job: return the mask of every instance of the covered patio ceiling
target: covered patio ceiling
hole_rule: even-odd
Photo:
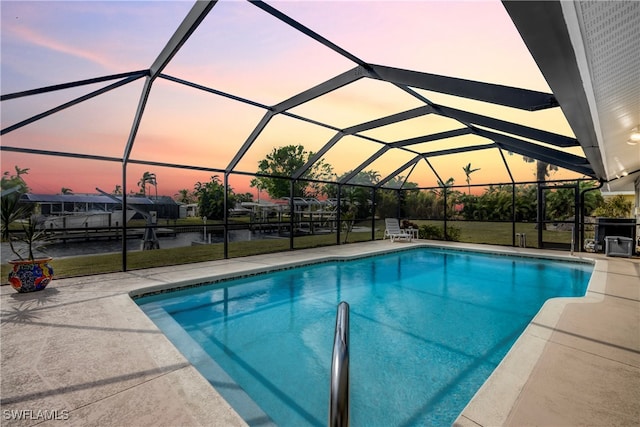
[[[258,158],[276,144],[270,134],[282,129],[296,138],[278,136],[282,142],[297,140],[316,154],[291,177],[302,180],[315,161],[349,160],[341,169],[336,170],[336,183],[351,184],[360,171],[375,170],[380,176],[377,186],[394,188],[410,180],[427,189],[454,176],[459,185],[463,165],[483,166],[484,174],[474,184],[489,184],[536,180],[515,172],[533,159],[559,167],[570,178],[590,177],[606,181],[636,177],[640,164],[637,147],[626,146],[625,125],[639,118],[638,85],[633,86],[633,78],[638,76],[638,57],[625,60],[624,50],[613,58],[632,75],[623,87],[608,89],[626,94],[626,120],[610,126],[610,113],[600,104],[594,106],[589,84],[581,84],[583,58],[575,54],[570,33],[575,30],[563,17],[568,6],[560,2],[503,2],[554,93],[448,76],[372,63],[334,42],[278,9],[279,2],[247,1],[242,13],[257,9],[279,25],[288,25],[291,37],[303,38],[337,61],[333,69],[342,70],[309,87],[269,103],[192,78],[188,66],[198,66],[199,61],[218,68],[225,67],[225,57],[196,57],[187,49],[192,40],[216,28],[215,14],[227,2],[197,1],[148,67],[4,94],[1,101],[25,100],[42,107],[34,99],[54,93],[83,90],[71,99],[23,118],[24,108],[11,110],[12,103],[3,104],[2,150],[10,153],[40,154],[116,162],[182,169],[246,174],[255,172],[255,161],[247,161],[252,150]],[[157,92],[175,93],[177,84],[181,95],[186,88],[189,96],[202,97],[213,107],[202,116],[194,111],[170,120],[176,128],[201,126],[232,104],[246,113],[245,126],[229,131],[237,137],[234,143],[209,138],[207,147],[220,155],[176,156],[156,159],[144,120],[166,105],[153,104]],[[124,135],[109,148],[78,145],[66,150],[49,142],[35,143],[23,132],[69,109],[76,111],[79,106],[136,84],[136,89],[127,96],[132,117]],[[620,38],[631,45],[631,53],[638,53],[637,4],[626,3],[624,7],[633,15]],[[599,59],[588,43],[585,48],[592,67],[606,67],[610,58]],[[539,117],[541,113],[554,115],[554,121],[566,121],[569,126],[545,126],[551,116]],[[358,114],[372,104],[380,105],[376,114]],[[593,89],[606,86],[606,76],[592,84]],[[183,149],[192,142],[186,138],[173,146]],[[246,58],[248,68],[259,66],[249,54]],[[231,147],[227,158],[220,153],[221,146]],[[584,25],[594,25],[599,19],[591,17]],[[119,146],[121,155],[107,155]],[[341,111],[331,107],[338,98]],[[297,58],[303,66],[315,52],[308,58]],[[613,166],[624,161],[623,170]],[[47,132],[56,132],[56,125]]]
[[[529,1],[525,2],[503,1],[504,5],[558,100],[564,113],[598,178],[606,182],[605,189],[612,191],[633,191],[635,182],[640,180],[640,143],[633,145],[628,143],[632,129],[640,126],[640,3],[636,1]]]

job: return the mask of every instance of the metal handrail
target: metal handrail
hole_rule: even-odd
[[[329,427],[345,427],[349,426],[349,304],[343,301],[338,305],[336,319],[332,360],[331,375],[329,413]]]
[[[575,238],[575,226],[572,226],[571,231],[571,256],[575,255],[574,254]]]

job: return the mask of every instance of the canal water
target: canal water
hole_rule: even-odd
[[[84,255],[119,252],[123,249],[121,240],[102,240],[76,240],[64,242],[55,242],[47,245],[44,251],[37,253],[40,255],[45,255],[57,258]],[[161,249],[189,246],[195,243],[200,244],[205,242],[204,233],[187,232],[185,233],[178,233],[174,236],[162,237],[158,238]],[[260,233],[253,233],[249,230],[233,230],[229,231],[229,242],[256,240],[268,238],[278,238],[274,235]],[[16,257],[11,251],[8,243],[1,243],[1,254],[3,263]],[[141,250],[142,239],[127,239],[127,247],[129,251],[134,251]],[[216,243],[221,243],[223,240],[220,235],[207,235],[207,242]],[[14,245],[21,247],[20,242]]]

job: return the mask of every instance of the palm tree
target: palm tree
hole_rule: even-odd
[[[437,182],[439,188],[444,189],[451,187],[454,185],[454,178],[450,177],[446,182],[442,182],[442,181],[438,179]],[[439,197],[440,197],[445,193],[441,190],[438,190],[434,189],[431,191]]]
[[[146,177],[145,175],[149,173],[147,172],[144,173],[142,177],[138,182],[137,184],[140,188],[140,194],[144,196],[146,196]]]
[[[155,197],[156,201],[158,199],[157,188],[157,182],[156,175],[151,173],[152,179],[148,182],[153,185],[155,190]]]
[[[443,182],[437,178],[437,183],[440,189],[432,189],[431,191],[435,194],[437,199],[436,206],[436,210],[439,211],[441,203],[443,209],[442,214],[444,216],[447,210],[447,206],[444,204],[444,200],[445,194],[449,194],[447,189],[454,185],[454,179],[455,178],[451,177],[446,180],[448,181]],[[447,205],[451,206],[453,205],[453,201],[450,197],[447,201]]]
[[[182,203],[189,204],[193,202],[193,196],[189,189],[181,189],[175,194],[176,198],[176,201]]]
[[[472,169],[471,167],[471,163],[469,163],[469,164],[462,168],[465,173],[466,177],[466,181],[468,185],[468,194],[470,194],[470,183],[471,179],[470,175],[474,172],[480,170],[480,168]]]
[[[147,196],[146,185],[149,184],[154,185],[156,190],[156,200],[157,198],[157,184],[156,175],[153,173],[146,171],[143,175],[141,179],[138,183],[142,191],[141,191],[143,196]]]
[[[364,171],[364,175],[368,178],[369,183],[374,184],[378,183],[380,180],[381,175],[378,171],[372,170],[367,170],[369,171]]]
[[[30,169],[28,168],[23,168],[21,169],[17,165],[13,166],[15,167],[16,174],[15,176],[19,178],[22,176],[20,175],[26,175]],[[7,172],[5,172],[5,175],[9,173]]]
[[[536,169],[535,176],[537,182],[544,183],[549,175],[550,177],[550,172],[558,170],[558,166],[550,164],[546,162],[525,156],[523,156],[523,160],[527,163],[531,163],[536,162]]]
[[[73,194],[73,190],[69,188],[63,187],[61,189],[61,193],[62,195],[66,195]]]

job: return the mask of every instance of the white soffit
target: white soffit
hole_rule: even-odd
[[[560,2],[577,61],[588,102],[606,174],[606,180],[615,180],[640,169],[640,145],[633,146],[626,143],[632,128],[640,123],[640,2],[632,1],[581,1],[579,2]]]

